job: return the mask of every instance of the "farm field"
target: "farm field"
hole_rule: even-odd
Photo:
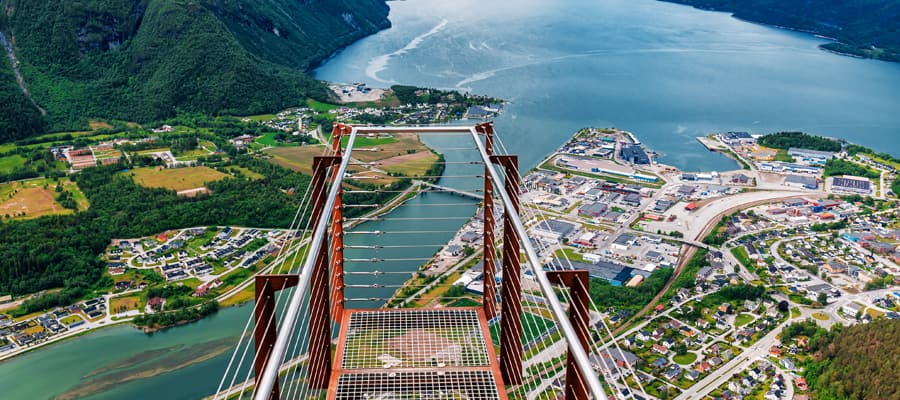
[[[269,161],[277,165],[308,175],[312,175],[312,167],[313,157],[323,155],[325,150],[325,146],[296,146],[292,147],[274,147],[265,150],[265,153],[273,156]]]
[[[372,162],[425,151],[430,153],[430,151],[419,139],[417,135],[413,134],[397,134],[392,137],[393,141],[389,143],[378,145],[377,150],[373,149],[359,150],[353,152],[353,157],[365,162]],[[381,139],[374,139],[365,139],[376,141]]]
[[[131,295],[133,296],[115,297],[110,300],[110,313],[115,314],[125,312],[131,310],[138,310],[141,308],[142,300],[140,295]]]
[[[181,191],[203,187],[208,182],[218,181],[230,175],[225,174],[208,167],[192,167],[167,169],[155,167],[148,167],[135,169],[125,173],[132,175],[135,183],[147,187],[172,189],[170,190]]]
[[[377,167],[385,171],[406,176],[421,176],[425,175],[434,163],[438,161],[438,156],[433,153],[429,150],[425,150],[414,153],[402,155],[382,160],[377,163]]]
[[[28,181],[0,184],[0,216],[9,216],[13,218],[35,218],[47,215],[61,215],[74,213],[74,210],[64,208],[56,200],[55,183],[44,179],[37,179]],[[75,183],[67,180],[61,180],[63,187],[71,192],[80,210],[87,209],[89,205],[87,200]]]

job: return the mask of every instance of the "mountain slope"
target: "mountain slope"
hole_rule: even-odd
[[[247,114],[263,112],[298,104],[306,97],[323,99],[328,95],[323,85],[307,76],[305,70],[341,47],[387,26],[387,7],[383,0],[83,0],[0,0],[0,8],[6,12],[0,19],[0,27],[12,41],[22,74],[35,101],[47,111],[46,122],[53,130],[80,128],[91,118],[149,121],[170,116],[178,112],[198,112],[210,114]],[[29,129],[0,130],[0,140],[24,136]],[[25,125],[21,119],[7,116],[6,110],[0,113],[0,125]],[[6,87],[8,69],[0,65],[0,87]]]
[[[713,10],[732,12],[737,18],[810,32],[837,39],[837,43],[831,43],[821,46],[826,49],[858,56],[893,61],[900,61],[900,0],[850,0],[844,1],[818,0],[662,0]]]
[[[0,32],[0,45],[4,45],[0,49],[0,106],[0,139],[6,135],[10,138],[19,138],[40,133],[43,129],[43,123],[41,115],[38,109],[27,97],[19,85],[7,54],[5,37]]]

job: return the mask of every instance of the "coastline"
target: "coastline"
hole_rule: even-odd
[[[861,59],[875,60],[894,63],[900,62],[897,53],[889,51],[888,55],[893,54],[893,57],[878,57],[865,54],[847,52],[836,50],[827,46],[831,45],[852,47],[855,46],[844,42],[839,39],[814,30],[782,25],[751,19],[741,15],[736,11],[702,6],[675,0],[659,0],[659,1],[691,7],[695,9],[710,12],[715,12],[728,14],[733,18],[746,23],[811,35],[811,36],[829,41],[830,42],[820,44],[816,47],[822,51],[836,55],[844,56]],[[868,46],[874,46],[873,43]]]
[[[8,354],[0,355],[0,363],[2,363],[22,356],[30,353],[36,350],[52,349],[54,345],[65,343],[71,339],[76,339],[91,334],[102,331],[108,328],[118,327],[127,323],[131,323],[131,319],[126,319],[124,320],[116,321],[96,328],[85,330],[81,330],[68,334],[63,334],[45,342],[40,343],[37,345],[25,347],[23,350],[14,354]]]

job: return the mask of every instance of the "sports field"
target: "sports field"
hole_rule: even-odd
[[[523,329],[522,344],[526,345],[539,338],[543,335],[548,333],[555,324],[555,322],[529,312],[524,312],[521,321]],[[495,344],[499,344],[500,326],[499,322],[490,326],[490,330],[493,341]]]
[[[139,168],[126,172],[131,175],[136,183],[142,186],[157,188],[164,188],[179,191],[204,187],[206,183],[220,180],[230,175],[220,172],[208,167],[202,166],[198,167],[174,168],[170,169],[155,167]]]

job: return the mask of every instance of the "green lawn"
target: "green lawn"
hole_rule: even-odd
[[[467,298],[461,298],[463,299],[458,299],[446,305],[449,307],[480,307],[482,304],[474,300]]]
[[[681,365],[687,365],[693,363],[697,358],[697,354],[690,352],[680,355],[676,355],[673,357],[673,361]]]
[[[234,173],[240,172],[244,176],[252,180],[256,180],[265,178],[265,176],[249,169],[244,167],[232,166],[227,169],[231,172]]]
[[[775,161],[777,161],[791,163],[795,162],[795,159],[786,152],[788,151],[781,149],[779,149],[773,159]]]
[[[730,250],[732,253],[739,262],[744,266],[749,269],[751,268],[749,256],[745,247],[741,246],[740,247],[736,247]]]
[[[522,340],[523,345],[529,343],[546,332],[555,325],[555,322],[525,311],[522,316],[522,327],[523,331]],[[490,327],[491,336],[494,343],[499,343],[500,328],[500,324],[496,323]]]
[[[555,256],[562,259],[568,258],[568,260],[572,261],[583,262],[583,255],[575,250],[568,248],[564,248],[556,251]]]
[[[267,146],[276,146],[278,145],[276,141],[275,140],[275,134],[274,132],[270,132],[256,139],[256,142]]]
[[[250,120],[251,121],[257,122],[264,121],[268,121],[272,120],[276,118],[276,115],[272,114],[262,114],[260,115],[246,116],[241,118],[246,118]]]
[[[25,166],[25,158],[18,154],[0,158],[0,173],[9,173],[20,167]]]
[[[331,110],[339,108],[341,106],[337,105],[319,102],[315,100],[309,99],[306,104],[313,110],[317,112],[323,113],[327,113]]]
[[[60,323],[67,326],[73,323],[84,320],[79,316],[77,315],[70,315],[60,320]]]
[[[738,327],[746,325],[754,320],[754,319],[753,315],[743,313],[736,316],[735,325]]]

